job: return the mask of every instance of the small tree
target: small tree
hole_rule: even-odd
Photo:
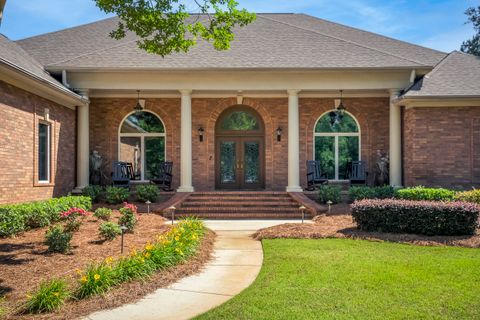
[[[127,31],[133,31],[138,37],[137,43],[138,47],[150,53],[154,53],[163,56],[176,52],[188,52],[196,43],[198,38],[210,41],[217,50],[225,50],[230,48],[230,42],[234,39],[233,28],[237,26],[244,27],[255,20],[255,14],[249,12],[244,9],[239,9],[236,0],[212,0],[194,1],[199,13],[204,15],[189,15],[187,7],[189,1],[183,0],[94,0],[97,6],[106,13],[115,13],[120,19],[117,28],[110,33],[111,37],[119,40],[126,36]]]
[[[480,6],[476,7],[478,8],[472,7],[468,8],[465,13],[468,17],[468,23],[472,23],[473,27],[476,32],[472,39],[467,40],[462,43],[461,47],[461,51],[467,53],[475,55],[480,56]]]

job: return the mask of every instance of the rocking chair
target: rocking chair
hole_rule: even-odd
[[[358,184],[367,185],[368,173],[366,170],[366,162],[364,161],[352,161],[347,163],[346,172],[345,176],[349,179],[351,185]]]
[[[163,162],[159,165],[158,169],[159,173],[157,178],[150,180],[154,183],[160,186],[165,191],[172,191],[172,180],[173,162]]]
[[[322,173],[321,168],[320,161],[310,160],[309,159],[306,163],[307,167],[307,186],[306,190],[310,191],[314,191],[318,186],[328,183],[328,179],[326,175],[326,173]]]

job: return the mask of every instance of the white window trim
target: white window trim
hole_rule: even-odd
[[[141,111],[152,113],[159,119],[162,124],[164,129],[164,133],[121,133],[121,128],[125,120],[131,115],[135,113],[135,111],[129,113],[124,117],[120,123],[118,130],[118,143],[117,158],[119,162],[121,154],[121,137],[140,137],[141,161],[141,175],[140,180],[135,180],[136,183],[147,182],[151,181],[145,179],[145,137],[164,137],[164,157],[166,162],[167,156],[167,140],[166,133],[167,129],[162,119],[159,115],[154,112],[150,110],[145,109]]]
[[[39,184],[49,184],[51,181],[51,139],[51,129],[52,127],[50,122],[44,121],[39,121],[38,124],[38,128],[37,155],[37,180]],[[47,128],[47,143],[46,152],[47,158],[46,156],[47,170],[47,179],[45,180],[40,180],[39,177],[40,169],[39,171],[38,165],[40,161],[39,148],[40,140],[39,142],[40,132],[40,125],[45,125]]]
[[[362,157],[361,148],[362,144],[361,143],[361,128],[359,123],[355,116],[347,111],[344,112],[349,115],[355,122],[358,128],[358,132],[353,132],[349,133],[341,132],[337,133],[333,132],[329,133],[324,133],[316,132],[315,130],[319,120],[327,114],[335,110],[330,110],[320,115],[315,123],[313,130],[314,137],[313,142],[313,157],[316,161],[315,143],[316,137],[334,137],[334,149],[335,147],[334,154],[335,158],[334,179],[328,180],[333,182],[337,181],[341,182],[347,180],[340,180],[339,177],[339,146],[338,148],[339,137],[358,137],[359,151],[359,160],[360,162]]]

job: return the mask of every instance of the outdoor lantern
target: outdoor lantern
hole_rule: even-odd
[[[345,112],[346,109],[343,103],[343,90],[340,90],[340,102],[337,108],[336,107],[337,113],[337,114],[339,117],[343,118],[343,116]]]
[[[147,206],[147,214],[150,214],[150,206],[151,202],[148,200],[145,202]]]
[[[143,108],[140,102],[140,98],[139,96],[140,94],[140,90],[137,90],[137,102],[134,108],[136,114],[138,114],[143,111]]]
[[[125,232],[128,228],[124,225],[121,225],[120,227],[121,231],[121,251],[122,255],[124,251],[124,236]]]
[[[203,142],[204,132],[205,131],[203,127],[200,127],[198,130],[199,137],[199,141],[202,142]]]
[[[282,129],[281,127],[278,127],[276,131],[277,135],[277,141],[279,142],[281,141]]]
[[[304,223],[305,215],[305,213],[306,207],[303,205],[298,208],[301,210],[302,214],[302,223]]]
[[[171,214],[171,220],[173,226],[174,223],[175,215],[176,207],[174,206],[172,206],[167,209],[170,210]]]

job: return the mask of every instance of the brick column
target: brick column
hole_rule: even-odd
[[[298,94],[300,90],[288,90],[288,160],[288,185],[286,189],[287,192],[301,192],[303,191],[300,185],[300,177],[299,154],[299,101]]]
[[[191,100],[191,96],[192,90],[180,90],[181,96],[181,142],[180,146],[181,148],[180,157],[181,155],[180,164],[180,187],[176,190],[179,192],[193,192],[194,189],[192,185],[192,123]]]
[[[390,103],[389,140],[390,156],[389,154],[390,162],[389,177],[391,186],[402,186],[402,168],[401,149],[402,143],[401,136],[401,110],[399,106],[393,104],[393,100],[399,96],[400,90],[396,89],[392,89],[390,92]]]
[[[89,104],[85,104],[87,105],[77,107],[77,184],[76,189],[80,190],[89,185]],[[86,98],[88,98],[88,90],[82,91],[79,93]]]

